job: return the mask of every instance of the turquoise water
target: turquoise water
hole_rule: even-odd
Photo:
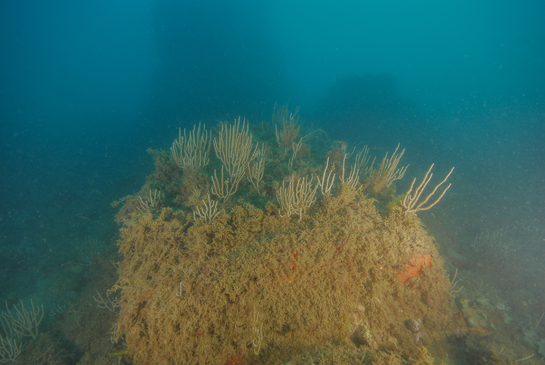
[[[544,5],[540,2],[464,2],[447,5],[427,1],[376,3],[347,2],[333,6],[328,2],[224,3],[220,1],[175,3],[144,0],[114,3],[101,1],[85,5],[62,1],[47,4],[29,1],[0,5],[1,42],[0,73],[0,186],[4,195],[0,207],[0,298],[10,309],[22,299],[28,309],[31,300],[44,311],[38,339],[23,338],[19,363],[130,363],[130,359],[106,356],[123,348],[108,341],[117,312],[108,309],[106,291],[116,283],[116,263],[122,260],[115,247],[120,228],[115,221],[115,202],[138,192],[155,168],[147,148],[169,150],[180,128],[190,128],[199,121],[210,127],[245,116],[256,135],[263,132],[262,121],[270,123],[274,103],[300,105],[302,131],[324,130],[314,154],[323,154],[339,141],[345,141],[348,150],[366,145],[378,160],[399,145],[406,150],[400,164],[410,165],[404,178],[394,184],[396,195],[407,191],[414,177],[420,180],[434,162],[434,179],[442,179],[454,165],[450,189],[438,205],[418,215],[436,239],[448,273],[453,280],[453,300],[466,321],[475,320],[492,334],[451,336],[451,358],[442,360],[451,364],[504,363],[524,359],[524,363],[542,363],[545,356],[545,323],[539,321],[545,311],[544,263],[545,259],[545,132]]]

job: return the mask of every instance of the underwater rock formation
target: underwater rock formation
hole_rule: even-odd
[[[325,196],[302,221],[280,216],[276,206],[270,202],[263,211],[241,200],[227,214],[223,211],[210,223],[196,222],[183,212],[165,208],[155,215],[151,213],[127,215],[123,222],[119,246],[124,258],[120,265],[121,310],[118,323],[118,334],[123,334],[135,364],[226,364],[234,360],[246,363],[282,363],[322,347],[349,348],[354,352],[378,355],[382,351],[409,359],[419,357],[421,324],[426,330],[426,344],[442,341],[449,318],[449,282],[442,267],[443,263],[430,237],[416,220],[409,221],[400,208],[393,208],[385,218],[379,214],[373,201],[354,189],[344,186],[333,196]],[[420,273],[402,286],[397,273],[414,256],[432,258],[434,265],[420,265]],[[406,323],[418,317],[418,329],[408,329]]]

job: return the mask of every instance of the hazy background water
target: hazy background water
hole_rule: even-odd
[[[455,166],[451,190],[439,206],[422,218],[446,248],[464,253],[471,240],[481,232],[505,229],[516,244],[512,262],[504,268],[511,279],[504,289],[527,288],[545,310],[542,279],[545,259],[545,107],[545,4],[541,1],[459,1],[451,4],[434,1],[341,1],[334,5],[329,1],[104,1],[22,1],[0,3],[0,187],[3,194],[0,206],[1,301],[45,292],[42,280],[55,280],[55,265],[75,256],[74,241],[91,236],[111,243],[117,231],[110,202],[138,190],[154,167],[146,148],[168,148],[177,135],[177,128],[203,121],[211,125],[243,115],[253,123],[270,120],[274,102],[300,105],[303,120],[325,130],[331,139],[373,146],[379,157],[399,144],[406,149],[403,163],[411,165],[404,180],[398,184],[398,193],[405,191],[413,177],[422,176],[433,161],[439,177]]]

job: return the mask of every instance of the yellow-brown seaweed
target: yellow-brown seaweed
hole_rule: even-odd
[[[223,211],[212,223],[196,224],[183,213],[165,207],[155,219],[151,213],[125,220],[118,246],[125,259],[121,264],[118,286],[123,289],[118,329],[125,335],[129,351],[137,364],[223,364],[243,358],[245,363],[281,363],[328,344],[365,346],[369,352],[387,351],[400,356],[419,357],[417,340],[404,324],[409,319],[422,320],[428,344],[441,339],[449,317],[449,282],[442,268],[442,261],[429,235],[418,224],[408,225],[401,208],[394,208],[386,218],[379,215],[372,200],[352,189],[342,188],[337,194],[317,202],[314,211],[299,222],[278,215],[278,210],[268,206],[264,211],[247,203],[235,206],[228,215]],[[433,255],[435,264],[404,286],[394,279],[396,272],[415,254]]]

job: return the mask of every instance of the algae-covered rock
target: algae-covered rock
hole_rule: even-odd
[[[377,353],[383,350],[407,357],[418,357],[419,337],[405,325],[407,320],[417,320],[425,329],[427,343],[443,340],[449,320],[449,282],[442,267],[443,263],[430,236],[419,225],[407,224],[404,213],[395,208],[386,218],[379,215],[372,200],[350,189],[343,189],[335,197],[329,196],[317,204],[315,210],[301,221],[279,216],[274,209],[261,210],[249,204],[236,205],[229,214],[223,213],[210,223],[197,222],[166,207],[156,219],[150,214],[139,215],[138,219],[126,220],[118,243],[125,260],[120,265],[119,287],[123,289],[118,329],[125,336],[129,352],[137,364],[224,364],[236,359],[243,359],[248,363],[281,363],[300,356],[319,346],[349,344]],[[431,257],[431,263],[402,285],[399,272],[405,269],[416,255]]]

